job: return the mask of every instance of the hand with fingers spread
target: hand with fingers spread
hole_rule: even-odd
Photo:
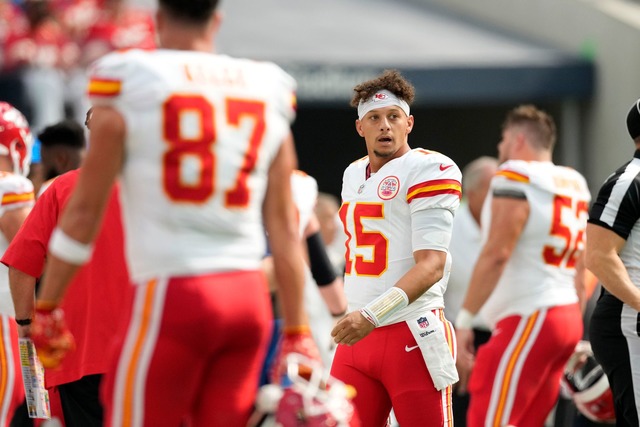
[[[375,327],[373,323],[367,319],[359,311],[355,311],[348,314],[337,322],[331,333],[332,336],[337,344],[353,345],[368,335]]]

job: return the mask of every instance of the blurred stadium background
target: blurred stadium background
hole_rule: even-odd
[[[457,0],[327,0],[318,4],[295,0],[222,0],[225,16],[218,48],[223,53],[275,61],[294,75],[299,83],[299,114],[294,128],[300,159],[300,167],[317,178],[321,190],[339,194],[343,168],[351,161],[366,154],[363,143],[354,131],[355,111],[348,105],[353,85],[388,68],[398,68],[413,81],[418,91],[412,112],[416,117],[416,127],[410,138],[410,144],[442,151],[452,157],[461,167],[478,155],[495,155],[502,121],[507,110],[520,103],[532,102],[554,114],[559,128],[559,140],[555,160],[583,171],[595,191],[607,174],[630,157],[634,149],[626,131],[625,118],[629,107],[640,95],[640,4],[634,1],[612,0],[484,0],[473,2]]]

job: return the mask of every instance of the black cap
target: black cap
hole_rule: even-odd
[[[636,138],[640,137],[640,99],[638,99],[633,105],[630,110],[627,116],[627,126],[629,134],[634,141]]]

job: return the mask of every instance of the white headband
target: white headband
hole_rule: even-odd
[[[399,98],[394,94],[387,90],[382,90],[377,92],[370,98],[366,101],[360,100],[357,110],[358,114],[358,119],[361,120],[371,110],[394,105],[400,107],[409,117],[410,113],[410,109],[407,102]]]

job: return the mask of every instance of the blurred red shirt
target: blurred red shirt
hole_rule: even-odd
[[[133,294],[133,288],[130,284],[124,253],[124,240],[120,209],[116,187],[110,197],[101,228],[96,240],[91,260],[80,269],[68,288],[60,307],[64,310],[67,324],[76,341],[76,350],[68,353],[59,369],[45,371],[45,384],[47,388],[75,381],[86,375],[101,374],[107,372],[109,359],[107,355],[119,325],[126,317]],[[79,170],[74,170],[59,176],[38,199],[33,209],[0,261],[33,277],[40,277],[43,270],[50,236],[67,201],[77,181]]]

